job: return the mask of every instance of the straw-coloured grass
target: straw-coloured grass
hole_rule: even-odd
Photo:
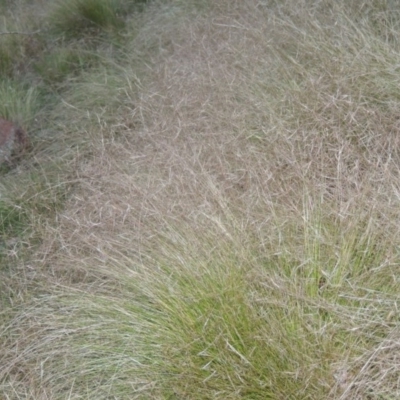
[[[397,84],[399,30],[395,5],[370,1],[358,6],[341,2],[287,1],[283,2],[223,1],[206,3],[174,1],[148,4],[126,45],[125,53],[67,82],[62,103],[50,112],[69,151],[40,154],[47,163],[59,154],[65,168],[50,176],[48,189],[29,196],[39,204],[52,204],[45,192],[58,201],[48,214],[25,203],[23,215],[29,222],[31,251],[6,272],[9,297],[5,298],[0,353],[0,388],[7,398],[174,399],[378,399],[399,397],[398,349],[399,235],[397,216],[399,210]],[[127,33],[137,19],[126,20]],[[24,273],[18,286],[14,272]]]

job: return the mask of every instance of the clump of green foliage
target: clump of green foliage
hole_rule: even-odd
[[[89,68],[95,63],[95,55],[90,52],[86,52],[78,48],[79,49],[61,47],[60,49],[56,49],[48,54],[44,54],[41,58],[35,65],[35,70],[42,78],[45,83],[50,85],[63,82],[69,78],[79,75],[79,73]]]
[[[17,205],[12,205],[4,201],[0,201],[0,240],[4,241],[8,237],[16,236],[20,236],[24,231],[28,225],[29,220],[28,220],[23,208]]]
[[[57,34],[72,38],[87,34],[91,34],[104,31],[120,29],[124,27],[124,14],[128,13],[133,7],[142,4],[143,0],[126,2],[119,0],[68,0],[57,3],[49,17],[50,28]]]
[[[17,81],[16,79],[4,79],[0,81],[0,114],[3,118],[7,118],[13,120],[17,123],[22,124],[32,121],[34,117],[43,106],[43,102],[45,101],[41,88]]]

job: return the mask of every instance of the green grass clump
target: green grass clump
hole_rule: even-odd
[[[42,94],[42,91],[39,87],[33,86],[19,82],[13,79],[4,79],[0,81],[0,115],[1,117],[10,119],[22,125],[31,121],[43,105],[44,98]]]
[[[35,65],[35,70],[47,84],[51,85],[63,82],[67,79],[77,75],[82,71],[91,67],[95,60],[94,55],[77,49],[63,48],[55,50],[49,54],[42,57]]]
[[[68,37],[77,37],[83,34],[100,32],[106,30],[119,28],[125,24],[118,14],[120,1],[118,0],[69,0],[57,3],[49,17],[51,29],[58,34],[62,34]]]
[[[242,247],[241,243],[251,244],[244,231],[231,241],[214,230],[197,239],[190,231],[171,225],[151,246],[153,256],[142,265],[133,254],[122,262],[109,253],[107,263],[96,265],[97,273],[109,278],[98,292],[55,290],[55,296],[43,296],[38,307],[23,317],[28,327],[30,318],[40,319],[34,347],[25,353],[23,365],[31,371],[31,378],[37,380],[39,372],[38,362],[46,353],[46,363],[39,368],[49,377],[40,381],[44,387],[50,378],[53,390],[79,395],[82,387],[90,398],[104,398],[111,394],[116,397],[226,399],[339,398],[347,389],[352,396],[369,390],[364,376],[354,388],[348,384],[364,373],[366,361],[370,372],[379,367],[379,358],[369,356],[384,338],[390,335],[399,317],[393,308],[399,286],[386,277],[397,269],[398,258],[387,261],[383,252],[368,261],[358,258],[365,240],[350,230],[346,236],[338,228],[334,235],[330,224],[331,237],[305,236],[304,263],[290,263],[286,257],[263,259],[248,247]],[[319,263],[326,279],[323,284],[314,280],[315,264],[306,261],[316,254],[309,249],[323,245],[325,239],[333,241],[320,254]],[[62,326],[65,333],[54,337],[49,348],[49,336]],[[377,240],[370,232],[366,234],[371,245]],[[331,271],[327,260],[337,259]],[[310,285],[315,285],[316,291],[310,291]],[[315,226],[309,225],[307,229],[314,231]]]
[[[16,237],[20,236],[29,225],[29,221],[24,211],[20,206],[8,204],[7,202],[1,200],[0,205],[0,238],[3,243],[7,238],[12,237]]]
[[[4,40],[4,38],[0,44],[0,71],[3,77],[4,76],[12,76],[13,68],[13,63],[15,52],[15,46],[11,45],[9,40],[6,44]]]
[[[0,36],[0,70],[2,78],[6,77],[11,79],[15,77],[20,79],[21,75],[25,75],[29,70],[32,63],[32,58],[36,57],[41,53],[43,46],[42,38],[35,34],[29,35],[19,35],[18,32],[25,32],[19,28],[10,28],[13,29],[11,34],[6,29]]]

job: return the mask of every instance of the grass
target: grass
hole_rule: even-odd
[[[20,233],[21,227],[24,226],[23,221],[24,217],[20,210],[16,207],[10,205],[5,202],[2,202],[0,208],[0,221],[2,236],[5,236],[9,234],[16,234]]]
[[[40,88],[25,85],[10,79],[5,79],[0,82],[0,93],[1,103],[0,112],[3,117],[13,120],[20,124],[24,124],[31,121],[38,112],[41,106],[42,97]]]
[[[50,9],[41,1],[30,7],[48,29],[40,33],[37,55],[21,52],[26,68],[17,68],[18,59],[8,58],[7,77],[0,83],[1,115],[19,119],[28,126],[33,145],[28,155],[16,165],[0,170],[0,391],[6,399],[392,399],[399,397],[398,349],[399,335],[399,201],[398,80],[399,10],[395,2],[294,1],[246,2],[153,1],[140,8],[136,3],[83,0],[58,3]],[[12,11],[16,26],[27,19],[22,0]],[[22,42],[3,42],[4,50],[26,48]]]
[[[53,26],[56,31],[71,36],[76,36],[91,28],[94,29],[107,28],[111,26],[116,26],[118,23],[116,12],[116,2],[107,0],[101,1],[86,1],[73,0],[66,2],[59,2],[53,12],[52,18],[53,22]]]
[[[94,55],[90,53],[86,56],[80,49],[76,50],[62,47],[61,49],[56,50],[44,57],[36,63],[35,68],[36,71],[47,84],[59,83],[70,79],[74,76],[79,75],[80,72],[94,64]]]
[[[66,1],[60,1],[55,4],[52,11],[49,15],[50,30],[59,35],[63,35],[69,38],[79,37],[86,34],[97,34],[103,31],[117,30],[124,26],[124,21],[123,17],[138,8],[141,9],[146,0],[131,0],[127,2],[116,0],[70,0]]]

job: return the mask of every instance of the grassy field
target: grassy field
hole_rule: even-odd
[[[155,0],[151,1],[95,0],[0,0],[0,115],[15,120],[29,132],[32,146],[22,159],[0,167],[0,399],[24,400],[71,399],[249,399],[334,399],[387,400],[400,398],[400,8],[395,0],[346,0]]]

